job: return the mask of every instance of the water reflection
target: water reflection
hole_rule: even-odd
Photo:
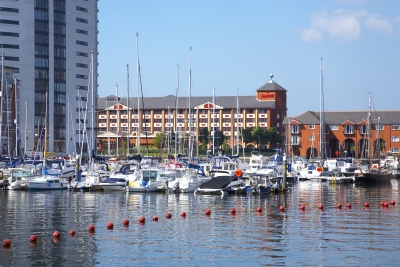
[[[382,201],[399,200],[397,180],[389,184],[372,187],[353,185],[331,185],[323,183],[299,182],[286,194],[273,194],[266,196],[229,195],[224,197],[211,195],[140,193],[90,193],[61,191],[57,192],[30,192],[0,191],[0,222],[2,226],[0,240],[11,239],[13,246],[0,252],[0,265],[9,266],[82,266],[137,265],[144,266],[165,265],[225,265],[229,262],[236,265],[308,266],[325,265],[399,265],[400,257],[396,253],[386,254],[400,250],[397,238],[400,233],[400,216],[396,205],[385,207],[378,205]],[[30,234],[37,234],[38,243],[29,243]],[[61,232],[61,239],[52,239],[52,233],[56,230]],[[90,234],[87,227],[91,224],[95,225],[96,231]],[[131,222],[128,228],[121,224],[126,218]],[[139,224],[138,219],[141,215],[146,218],[145,223]],[[107,222],[114,222],[113,230],[107,229]],[[68,236],[71,229],[77,231],[74,237]],[[172,214],[171,220],[164,217],[168,211]],[[342,210],[335,207],[339,201],[343,206]],[[151,221],[154,215],[159,216],[159,221]],[[211,210],[211,215],[204,215],[207,209]],[[364,202],[370,202],[370,207],[364,207]],[[279,211],[280,206],[287,208],[284,212]],[[229,213],[232,208],[237,209],[235,214]],[[299,210],[301,204],[306,207],[304,211]],[[186,212],[186,217],[179,216],[182,211]],[[351,208],[346,208],[346,203],[352,203]],[[263,212],[256,212],[257,207],[261,207]],[[319,209],[321,203],[325,208]]]

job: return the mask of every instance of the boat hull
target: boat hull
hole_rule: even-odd
[[[99,184],[104,191],[122,191],[126,189],[126,183],[122,182],[120,183],[101,183]]]
[[[28,182],[28,186],[30,191],[41,190],[64,190],[68,189],[67,184],[63,182],[57,183],[47,183],[39,182],[31,181],[33,182]]]

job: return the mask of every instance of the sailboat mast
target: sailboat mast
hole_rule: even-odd
[[[191,145],[191,125],[192,121],[191,114],[191,73],[192,55],[192,47],[190,47],[190,54],[189,71],[189,75],[188,94],[188,117],[189,125],[188,144],[188,154],[191,161],[192,156]]]
[[[137,83],[138,97],[137,120],[138,124],[137,131],[137,149],[139,155],[140,153],[140,126],[141,122],[140,113],[140,78],[139,61],[138,42],[138,37],[139,33],[137,31],[136,36],[136,42],[137,66]]]
[[[371,145],[370,141],[371,135],[371,92],[367,92],[369,93],[368,108],[368,116],[367,120],[368,126],[368,140],[367,138],[368,146],[367,144],[368,151],[369,167],[371,167]]]
[[[14,120],[15,126],[15,157],[18,157],[18,116],[17,107],[18,109],[17,102],[17,78],[14,78],[14,97],[15,113],[14,111],[15,117],[15,122]]]
[[[127,120],[128,124],[127,131],[127,151],[126,155],[128,156],[130,153],[130,142],[129,144],[130,136],[129,138],[131,125],[130,121],[131,115],[129,115],[129,93],[130,89],[129,74],[129,64],[126,65],[127,69],[127,114],[128,118]]]
[[[91,143],[93,147],[92,148],[93,153],[97,154],[96,151],[97,147],[95,139],[95,127],[94,123],[95,119],[95,111],[94,104],[95,106],[94,100],[95,102],[94,95],[94,52],[92,48],[91,50],[91,75],[92,73],[91,82],[91,105],[92,103],[91,112],[91,130],[90,145]],[[91,154],[89,150],[89,159],[90,159],[89,163],[92,164],[92,152]]]
[[[320,141],[320,156],[321,160],[322,160],[324,156],[323,149],[324,143],[323,145],[324,140],[324,136],[323,138],[324,132],[324,127],[323,108],[323,85],[322,74],[323,76],[322,67],[322,58],[321,56],[320,63],[320,138],[319,143]]]
[[[237,89],[237,96],[236,111],[236,115],[237,113],[236,118],[236,148],[237,146],[236,154],[238,157],[239,153],[239,122],[238,124],[239,120],[239,101],[238,90],[240,89]]]
[[[175,123],[175,162],[177,159],[177,155],[178,153],[177,146],[179,139],[178,129],[177,125],[178,121],[177,119],[178,113],[178,101],[179,83],[179,65],[177,66],[178,70],[178,76],[176,92],[176,96],[175,111],[175,115],[174,119]]]
[[[118,89],[118,84],[116,84],[116,88],[117,104],[117,125],[116,130],[117,128],[116,133],[116,156],[118,159],[119,153],[119,141],[118,143],[119,139],[119,106]]]
[[[3,134],[3,101],[5,89],[4,84],[4,54],[2,51],[2,56],[1,67],[2,65],[1,74],[1,81],[0,104],[0,136],[4,135]],[[2,138],[0,138],[0,155],[2,155],[3,151]]]
[[[24,154],[26,154],[27,136],[27,123],[28,107],[28,100],[26,97],[25,104],[25,136],[24,141],[25,139],[24,146]],[[67,124],[68,126],[68,123]]]
[[[213,87],[213,106],[212,123],[213,137],[212,142],[213,152],[213,156],[215,156],[215,117],[214,119],[215,113],[215,87]]]

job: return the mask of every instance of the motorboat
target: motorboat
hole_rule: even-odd
[[[111,177],[110,175],[110,177],[105,179],[104,181],[99,183],[99,184],[104,191],[124,191],[127,185],[127,181],[125,178],[116,176]]]
[[[61,180],[59,176],[55,175],[51,175],[45,174],[46,175],[39,176],[33,179],[28,181],[28,186],[29,190],[64,190],[68,189],[68,183],[64,181]]]
[[[208,181],[201,184],[197,190],[195,190],[195,193],[208,194],[225,194],[230,187],[229,185],[233,182],[239,180],[239,177],[235,176],[228,175],[224,174],[226,175],[221,175],[213,177]]]
[[[174,181],[169,182],[168,185],[168,189],[170,192],[179,193],[187,193],[194,192],[205,180],[202,179],[199,175],[196,169],[188,168],[184,168],[180,169],[177,169],[177,175]],[[207,177],[207,181],[211,178]]]
[[[170,180],[170,177],[165,175],[165,170],[157,168],[153,168],[149,169],[142,169],[139,176],[138,174],[133,180],[129,180],[129,185],[127,188],[127,192],[151,192],[164,191],[168,189],[167,184]]]
[[[31,170],[30,169],[18,168],[9,168],[10,172],[9,183],[8,189],[15,190],[27,190],[28,188],[28,181],[34,177]]]

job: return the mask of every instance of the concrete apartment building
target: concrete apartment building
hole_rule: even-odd
[[[97,0],[50,0],[20,1],[2,0],[0,4],[0,50],[3,55],[1,71],[2,75],[1,98],[1,142],[0,151],[2,155],[14,154],[18,150],[18,155],[27,152],[42,150],[45,145],[47,151],[57,153],[70,153],[78,150],[82,143],[83,126],[85,122],[87,132],[90,136],[92,121],[89,114],[83,122],[86,106],[91,107],[94,102],[91,95],[97,96],[98,15]],[[83,146],[87,149],[86,139]]]

